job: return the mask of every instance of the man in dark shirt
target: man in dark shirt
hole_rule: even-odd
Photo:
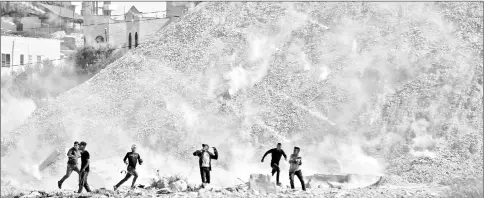
[[[61,189],[62,187],[63,182],[71,175],[72,171],[74,171],[79,174],[78,162],[77,158],[81,157],[78,149],[79,147],[79,143],[76,141],[75,140],[74,145],[71,149],[68,150],[67,154],[68,158],[66,174],[64,176],[59,182],[58,180],[58,188]]]
[[[136,166],[139,160],[139,164],[142,165],[143,160],[141,159],[139,154],[137,153],[136,152],[136,145],[133,144],[131,148],[132,152],[128,152],[125,156],[123,160],[128,166],[127,167],[127,172],[125,178],[120,181],[119,183],[114,186],[114,190],[116,191],[119,186],[120,186],[130,178],[132,174],[134,176],[133,179],[132,183],[131,188],[134,188],[135,183],[138,177],[138,175],[136,171]]]
[[[272,170],[271,172],[273,177],[274,173],[277,173],[276,177],[277,185],[281,185],[279,178],[280,174],[279,161],[280,163],[281,156],[284,156],[285,160],[287,160],[287,157],[285,153],[281,148],[281,143],[278,143],[276,148],[271,149],[266,152],[263,157],[261,161],[262,162],[264,162],[264,158],[270,153],[271,153],[271,166]]]
[[[79,148],[81,152],[81,167],[79,181],[79,188],[78,193],[82,193],[83,188],[85,188],[87,192],[91,192],[87,181],[89,172],[90,170],[90,156],[89,152],[84,148],[88,145],[87,144],[86,142],[81,142]]]

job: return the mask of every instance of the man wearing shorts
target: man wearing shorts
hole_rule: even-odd
[[[78,167],[78,162],[77,158],[81,157],[80,156],[79,149],[79,144],[76,140],[74,143],[74,146],[70,149],[68,150],[67,154],[68,158],[67,167],[66,173],[60,181],[58,181],[58,188],[61,189],[62,187],[63,182],[68,178],[69,178],[72,172],[75,171],[79,176],[80,171]]]
[[[125,177],[119,183],[114,186],[114,190],[116,191],[119,187],[120,186],[130,178],[132,174],[134,177],[132,183],[131,188],[134,188],[135,187],[135,183],[138,177],[138,175],[136,171],[136,166],[139,160],[139,164],[142,165],[143,160],[141,159],[139,154],[137,153],[136,152],[136,145],[133,144],[131,148],[132,152],[128,152],[125,156],[123,160],[128,166],[127,169],[127,173]]]

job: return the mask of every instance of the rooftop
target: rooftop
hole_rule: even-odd
[[[41,3],[38,3],[38,5],[57,15],[65,18],[76,19],[82,19],[82,16],[76,13],[72,10],[62,7],[53,5],[49,5]]]

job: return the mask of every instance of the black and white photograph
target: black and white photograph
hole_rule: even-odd
[[[42,198],[46,197],[93,198],[232,198],[484,198],[483,143],[484,1],[127,1],[1,1],[1,149],[1,198]]]

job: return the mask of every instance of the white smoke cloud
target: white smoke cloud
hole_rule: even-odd
[[[293,18],[284,19],[278,26],[280,32],[273,35],[260,31],[261,27],[254,27],[246,35],[249,45],[244,58],[250,65],[236,65],[222,76],[229,82],[225,85],[219,71],[208,71],[199,78],[189,78],[157,62],[149,66],[155,69],[151,73],[136,80],[129,86],[157,86],[164,95],[160,99],[166,106],[166,110],[176,118],[171,124],[182,134],[186,132],[186,142],[207,143],[213,146],[222,147],[220,159],[213,162],[213,183],[226,186],[240,183],[239,178],[246,181],[250,173],[269,173],[269,163],[260,163],[261,151],[267,149],[249,142],[253,125],[259,125],[283,143],[283,147],[289,156],[294,145],[302,145],[303,169],[305,175],[332,171],[330,163],[321,163],[321,159],[329,159],[337,164],[340,173],[383,174],[385,163],[367,154],[362,150],[363,140],[356,132],[350,134],[355,136],[348,140],[344,133],[332,136],[323,131],[315,131],[316,135],[309,132],[300,132],[296,135],[285,137],[264,122],[263,117],[272,108],[257,103],[253,100],[248,99],[239,104],[229,100],[225,107],[231,112],[224,116],[216,110],[221,99],[214,101],[220,94],[227,90],[232,96],[249,89],[261,82],[270,70],[272,56],[280,52],[281,44],[288,40],[293,30],[308,22],[322,24],[306,17],[297,17],[302,14],[292,11]],[[369,52],[357,53],[363,46],[358,39],[358,34],[370,27],[365,24],[360,24],[346,18],[340,26],[333,28],[327,33],[328,51],[321,51],[321,63],[313,65],[308,60],[310,55],[306,53],[296,44],[290,49],[297,63],[311,72],[319,67],[319,79],[348,92],[351,101],[341,105],[337,111],[326,115],[310,105],[306,105],[283,92],[275,94],[283,96],[295,106],[303,110],[323,123],[329,123],[344,130],[350,128],[355,115],[363,111],[371,96],[368,85],[361,81],[360,76],[367,68],[378,70],[381,74],[386,74],[385,64],[373,64],[370,57],[381,57],[386,55],[388,46],[384,45]],[[142,133],[133,129],[126,129],[102,119],[87,119],[72,111],[68,120],[80,120],[79,122],[67,123],[69,129],[66,133],[72,136],[72,140],[87,138],[91,135],[87,122],[103,122],[94,125],[101,128],[103,132],[97,142],[89,143],[88,148],[96,157],[92,165],[93,169],[103,180],[98,185],[112,186],[124,177],[119,171],[125,168],[121,160],[133,142],[131,134]],[[153,135],[145,141],[136,142],[139,146],[139,153],[148,161],[139,167],[140,176],[138,183],[146,184],[151,177],[155,177],[155,170],[160,170],[162,175],[170,175],[178,172],[188,176],[191,183],[199,182],[199,171],[196,157],[188,156],[188,161],[179,160],[171,153],[161,152],[168,146],[159,144],[160,139],[169,136],[168,129],[152,129],[160,131],[160,136]],[[3,178],[15,179],[19,176],[24,175],[39,177],[35,171],[35,165],[51,152],[54,147],[42,148],[38,157],[30,155],[27,151],[35,148],[20,144],[19,148],[24,148],[6,157],[2,157],[2,166],[9,168],[19,162],[26,164],[22,169],[24,173],[11,172]],[[122,109],[134,109],[128,115],[133,117],[142,116],[156,117],[165,112],[135,112],[137,99],[128,99],[122,105]],[[415,141],[415,146],[428,147],[432,139],[416,124],[413,129],[422,133]],[[62,173],[50,174],[43,173],[42,181],[53,184],[61,177]],[[350,54],[349,62],[339,63],[347,67],[341,68],[334,65],[337,59]],[[304,137],[311,135],[324,138],[323,142],[305,142]],[[105,109],[114,107],[104,103],[103,98],[98,98],[99,108]],[[399,135],[387,139],[388,144],[399,141]],[[66,162],[60,160],[56,163],[62,172]],[[208,96],[209,101],[199,101],[198,96]],[[280,179],[287,184],[287,175],[283,172]],[[187,148],[186,155],[190,155],[196,148]],[[137,97],[142,102],[141,96],[134,94],[121,97]],[[281,168],[287,171],[288,163],[282,162]],[[37,137],[32,136],[27,142],[34,142]],[[383,75],[388,81],[395,76]],[[401,53],[400,59],[405,59],[405,53]],[[108,138],[112,142],[100,143]],[[366,143],[373,145],[378,141]],[[374,117],[379,113],[375,109]],[[208,82],[192,83],[205,80]],[[388,85],[387,89],[395,88]],[[219,41],[216,46],[222,46]],[[105,77],[110,72],[104,72]],[[404,67],[408,63],[401,63]]]

